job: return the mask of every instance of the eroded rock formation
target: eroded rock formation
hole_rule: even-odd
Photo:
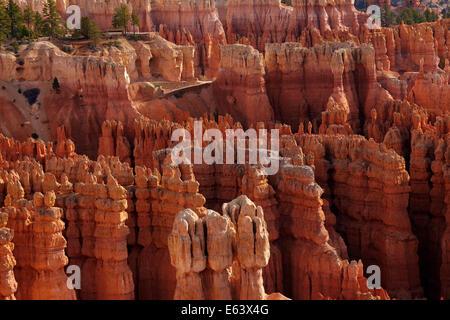
[[[14,276],[13,269],[16,264],[16,261],[13,254],[14,246],[12,240],[14,235],[14,231],[6,227],[8,218],[8,214],[5,212],[0,212],[0,281],[0,300],[15,300],[15,293],[17,289],[17,283]]]
[[[220,45],[225,43],[225,34],[221,23],[215,9],[215,0],[198,0],[180,1],[154,0],[152,3],[152,11],[151,13],[153,22],[157,27],[159,34],[170,41],[179,44],[191,44],[196,46],[196,74],[200,75],[204,75],[209,78],[214,77],[217,73],[219,66]]]
[[[256,124],[257,122],[274,120],[273,112],[268,99],[265,88],[264,76],[265,72],[263,58],[261,54],[255,49],[249,46],[241,45],[228,45],[222,47],[222,58],[219,73],[213,91],[221,114],[229,113],[233,118],[242,119],[244,125]]]
[[[172,232],[169,237],[169,249],[171,256],[171,263],[177,270],[177,284],[174,299],[224,299],[259,300],[266,299],[263,283],[262,270],[268,263],[270,254],[268,234],[263,211],[261,207],[257,207],[246,196],[242,196],[224,205],[222,214],[209,210],[203,218],[198,217],[192,210],[188,209],[180,212],[175,219]]]
[[[311,167],[286,165],[281,168],[281,176],[278,182],[277,187],[282,222],[281,229],[284,274],[284,284],[286,292],[295,299],[373,299],[377,293],[369,292],[363,276],[363,266],[361,262],[342,260],[335,248],[329,245],[329,234],[325,226],[325,217],[322,207],[323,203],[321,197],[323,190],[314,180],[314,173]],[[380,292],[380,296],[384,298],[386,293]]]
[[[62,234],[65,226],[62,220],[63,209],[54,207],[56,199],[56,194],[52,191],[44,194],[38,192],[33,195],[33,202],[31,232],[31,237],[30,242],[33,246],[33,259],[31,263],[32,272],[26,276],[30,277],[22,280],[30,283],[29,296],[22,296],[21,299],[40,300],[71,300],[75,299],[75,291],[67,286],[68,280],[64,268],[68,263],[68,259],[65,253],[67,242]]]
[[[375,57],[373,49],[366,46],[356,47],[353,43],[328,43],[310,48],[306,48],[297,43],[267,44],[265,57],[267,73],[266,77],[268,97],[275,111],[275,118],[296,128],[301,123],[313,122],[313,132],[319,132],[320,123],[325,126],[321,133],[325,133],[330,125],[341,125],[342,129],[334,129],[336,133],[347,133],[360,130],[360,118],[366,116],[366,111],[383,101],[383,94],[376,97],[376,92],[382,90],[376,86],[375,71],[372,63]]]
[[[442,263],[440,271],[441,279],[441,289],[442,295],[445,299],[449,299],[450,294],[449,267],[450,266],[449,259],[449,247],[448,243],[449,233],[448,221],[450,220],[449,215],[449,187],[450,183],[449,182],[450,172],[449,168],[450,152],[448,135],[447,134],[446,143],[446,149],[440,149],[441,151],[445,150],[445,163],[443,163],[442,170],[445,183],[445,205],[444,210],[446,225],[442,239]],[[443,162],[442,154],[439,159]]]
[[[68,5],[76,4],[104,30],[111,29],[112,15],[118,6],[125,3],[140,18],[140,31],[154,31],[139,35],[141,40],[100,41],[96,51],[78,43],[70,54],[63,42],[33,41],[19,46],[17,54],[0,48],[0,257],[0,299],[75,299],[74,291],[66,289],[64,268],[67,264],[81,267],[81,290],[75,290],[79,299],[268,299],[287,296],[297,299],[325,299],[450,298],[448,150],[450,85],[449,20],[371,30],[366,26],[367,14],[356,11],[351,0],[320,1],[294,0],[290,7],[277,0],[169,0],[94,1],[56,1],[63,16]],[[197,119],[203,123],[202,137],[211,128],[225,135],[226,129],[279,129],[279,171],[271,176],[264,176],[261,164],[175,164],[171,158],[173,132],[184,127],[193,137]],[[382,289],[369,289],[364,273],[369,265],[380,266]],[[43,0],[21,0],[17,3],[42,10]],[[191,144],[189,153],[210,143]]]

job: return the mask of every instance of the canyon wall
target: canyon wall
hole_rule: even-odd
[[[194,0],[184,1],[152,0],[152,6],[151,17],[160,35],[166,39],[177,44],[191,44],[196,46],[196,74],[205,76],[210,79],[216,75],[219,67],[220,57],[220,46],[226,42],[224,30],[216,11],[215,6],[215,1],[211,0]]]
[[[320,43],[324,39],[330,41],[344,41],[357,38],[360,28],[360,21],[365,15],[354,8],[352,1],[329,1],[317,2],[306,0],[294,0],[291,7],[283,5],[280,0],[266,0],[262,1],[242,0],[231,0],[226,3],[225,8],[226,14],[225,18],[221,18],[226,30],[228,43],[242,42],[250,44],[261,51],[265,51],[265,43],[301,42],[304,47]]]
[[[219,73],[213,87],[214,96],[219,107],[218,113],[223,114],[230,114],[233,118],[241,120],[245,126],[249,126],[258,122],[267,122],[274,119],[273,111],[266,93],[264,77],[265,72],[263,58],[261,54],[255,49],[250,46],[240,45],[227,45],[222,47],[222,58]]]
[[[358,132],[361,126],[360,119],[365,117],[366,111],[387,98],[388,93],[375,94],[382,89],[376,84],[375,73],[373,68],[374,52],[370,47],[365,46],[357,47],[351,43],[328,43],[310,48],[305,48],[297,43],[285,43],[266,45],[265,63],[267,71],[266,80],[269,99],[274,109],[276,119],[295,127],[302,123],[312,122],[314,132],[318,132],[320,123],[325,122],[344,125],[348,122],[354,132]],[[322,112],[335,110],[333,118],[322,122]]]
[[[397,155],[393,150],[389,150],[382,144],[378,145],[373,141],[368,141],[361,137],[329,136],[323,136],[321,139],[332,166],[328,182],[330,189],[332,202],[337,220],[336,229],[343,237],[348,248],[350,258],[362,258],[366,263],[378,265],[382,270],[382,283],[391,296],[408,299],[422,296],[422,290],[419,277],[417,248],[419,243],[412,231],[407,209],[409,197],[409,176],[405,168],[404,159]],[[297,139],[300,146],[304,146],[308,138],[298,134]]]
[[[441,280],[442,295],[445,299],[449,299],[450,295],[450,289],[449,270],[450,266],[449,241],[449,233],[450,235],[448,224],[450,220],[449,189],[450,183],[450,172],[449,168],[450,158],[450,152],[448,135],[447,134],[446,143],[446,150],[444,147],[445,153],[445,162],[442,167],[443,176],[445,181],[445,209],[444,213],[445,215],[446,227],[443,234],[442,239],[442,265],[440,270]],[[443,163],[443,159],[441,155],[441,160]]]
[[[67,287],[68,278],[63,268],[68,264],[68,259],[65,253],[66,241],[62,234],[64,226],[62,219],[62,209],[53,207],[55,202],[55,196],[54,192],[47,192],[44,196],[41,192],[34,193],[32,201],[27,201],[24,197],[25,193],[18,179],[18,175],[14,171],[7,176],[8,186],[8,193],[5,200],[5,211],[8,216],[8,227],[16,231],[16,237],[13,241],[15,249],[14,256],[17,262],[14,274],[18,282],[16,297],[20,299],[43,300],[75,300],[75,291]],[[14,279],[10,278],[10,284],[14,284]]]
[[[283,256],[283,264],[284,286],[286,294],[296,299],[374,299],[377,294],[369,291],[363,276],[363,266],[361,262],[343,260],[334,247],[329,244],[329,234],[325,226],[325,216],[322,208],[323,202],[321,198],[323,190],[314,180],[314,171],[308,166],[294,166],[287,164],[282,166],[280,175],[276,184],[277,197],[280,204],[279,209],[281,213],[281,244]],[[385,294],[381,291],[380,295],[384,298]]]
[[[360,33],[360,41],[374,45],[376,54],[377,80],[397,99],[407,99],[411,102],[416,103],[433,113],[440,115],[448,111],[448,96],[449,92],[448,81],[448,65],[450,41],[449,25],[450,21],[446,19],[431,23],[423,23],[412,26],[403,24],[389,28],[384,28],[378,31]],[[429,95],[435,96],[434,103],[430,103]]]
[[[98,51],[78,46],[73,54],[64,53],[62,44],[39,41],[21,45],[17,53],[0,50],[0,112],[0,207],[0,255],[0,298],[75,298],[73,291],[63,289],[65,264],[80,266],[85,275],[78,299],[268,298],[267,293],[281,293],[296,299],[342,299],[431,298],[449,298],[448,135],[450,131],[449,109],[450,105],[449,20],[371,30],[364,25],[367,15],[357,12],[350,0],[326,1],[293,0],[292,6],[282,5],[279,0],[179,1],[156,0],[76,1],[56,1],[62,13],[69,4],[77,4],[104,29],[110,29],[114,9],[125,2],[141,18],[141,31],[156,31],[142,36],[142,40],[100,44]],[[267,178],[258,166],[236,165],[174,165],[170,156],[172,132],[183,127],[193,134],[194,120],[201,119],[205,129],[217,129],[223,134],[226,129],[263,128],[280,130],[280,172]],[[379,265],[384,289],[368,290],[363,265]],[[201,83],[197,79],[214,81],[195,93],[176,90],[181,86]],[[242,206],[254,208],[249,218],[234,221],[229,211],[240,214]],[[247,253],[256,236],[262,245],[256,256]],[[41,11],[43,1],[19,1]],[[173,96],[161,89],[161,83],[175,89]],[[242,241],[233,254],[229,242]],[[35,280],[43,274],[49,285]],[[258,234],[250,229],[258,224]],[[41,231],[51,227],[49,235]]]
[[[109,117],[119,118],[124,124],[131,120],[139,114],[132,107],[128,98],[127,87],[130,81],[126,68],[123,64],[115,63],[104,58],[86,57],[79,56],[70,57],[48,42],[37,42],[30,45],[19,58],[14,58],[15,69],[12,74],[15,79],[22,82],[24,87],[40,87],[41,90],[38,97],[40,105],[36,105],[37,111],[31,122],[33,129],[44,139],[56,138],[56,131],[59,126],[64,125],[71,132],[79,151],[94,156],[101,122]],[[58,92],[51,88],[51,83],[57,78],[61,88]],[[23,108],[31,108],[25,103],[18,106],[19,110]],[[51,121],[47,120],[51,114]]]
[[[64,124],[77,146],[77,151],[95,158],[98,148],[98,138],[101,134],[101,123],[109,119],[123,122],[123,133],[131,142],[134,137],[134,119],[149,111],[148,101],[140,102],[139,93],[146,88],[144,82],[141,91],[135,86],[130,86],[131,82],[148,79],[154,74],[161,73],[162,77],[170,81],[179,81],[194,78],[192,47],[182,47],[171,44],[153,33],[146,42],[137,42],[132,46],[124,41],[122,50],[111,48],[103,51],[101,56],[68,55],[49,42],[33,42],[17,57],[7,53],[0,53],[0,64],[6,68],[9,73],[2,73],[0,80],[6,82],[17,81],[13,83],[5,83],[0,94],[0,107],[12,120],[0,125],[3,133],[23,140],[35,133],[44,140],[56,140],[58,127]],[[36,95],[34,101],[27,100],[24,94],[33,91]],[[58,79],[59,89],[52,89],[54,79]]]

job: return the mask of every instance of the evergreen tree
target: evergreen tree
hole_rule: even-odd
[[[80,32],[83,37],[87,39],[92,40],[93,46],[97,46],[98,42],[101,38],[101,34],[99,29],[95,21],[89,19],[89,17],[83,17],[81,20],[81,27]]]
[[[140,22],[138,17],[133,11],[131,18],[131,22],[134,28],[134,33],[136,33],[136,28],[139,28],[140,26]]]
[[[123,34],[127,32],[127,28],[130,21],[131,17],[128,6],[124,5],[121,6],[115,10],[115,13],[113,17],[113,24],[114,28],[118,28],[122,30]]]
[[[64,34],[65,29],[61,27],[62,21],[60,14],[58,13],[58,9],[55,0],[47,0],[43,7],[44,25],[46,32],[51,38]]]
[[[410,8],[405,8],[397,17],[397,24],[401,24],[403,22],[402,21],[406,24],[411,25],[415,23],[424,22],[419,20],[419,14],[416,9]]]
[[[445,58],[442,57],[440,60],[438,67],[439,66],[443,71],[445,67]]]
[[[0,1],[0,41],[6,39],[8,35],[9,28],[8,27],[8,20],[9,20],[6,12],[6,8],[3,2]]]
[[[44,21],[42,17],[39,12],[34,12],[33,23],[33,28],[35,35],[36,36],[38,37],[42,35],[44,31]]]
[[[386,3],[381,11],[381,15],[382,25],[384,27],[389,27],[395,24],[395,23],[397,17],[396,15],[390,8]]]
[[[23,18],[22,11],[18,5],[12,0],[9,0],[7,5],[6,6],[6,12],[7,16],[6,18],[6,22],[9,27],[9,35],[12,39],[16,37],[16,33],[18,29],[21,25],[23,21]]]
[[[403,20],[406,24],[410,25],[418,23],[429,22],[433,22],[437,20],[439,18],[435,13],[428,9],[426,9],[422,15],[417,9],[411,8],[406,8],[397,16],[396,20],[397,24],[400,24]]]
[[[217,107],[214,112],[214,118],[217,123],[219,122],[219,114],[220,116],[219,111]]]
[[[57,93],[59,94],[60,92],[60,85],[58,79],[55,77],[53,81],[52,87],[56,92]]]
[[[423,16],[424,16],[426,22],[433,22],[437,20],[438,18],[438,17],[435,13],[428,9],[427,8],[424,12]]]
[[[34,13],[30,5],[29,5],[24,9],[23,14],[24,22],[27,26],[27,27],[31,29],[31,27],[34,23]]]

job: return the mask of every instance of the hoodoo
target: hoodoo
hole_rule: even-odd
[[[450,26],[449,11],[439,1],[267,0],[0,0],[0,300],[41,300],[327,300],[450,299]],[[218,316],[220,309],[188,304],[180,314]],[[369,23],[377,13],[367,14],[367,5],[380,6],[382,28]]]

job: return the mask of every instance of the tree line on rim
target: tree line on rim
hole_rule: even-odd
[[[86,16],[81,18],[81,29],[72,31],[68,30],[63,19],[58,10],[55,0],[48,0],[44,3],[42,13],[33,10],[30,4],[22,10],[13,0],[0,0],[0,41],[5,40],[13,40],[36,39],[40,37],[61,38],[68,36],[72,39],[89,39],[96,45],[103,36],[95,21]],[[134,33],[140,25],[139,17],[125,5],[122,5],[115,9],[112,24],[114,28],[119,29],[125,34],[129,31],[129,27],[132,26]]]

